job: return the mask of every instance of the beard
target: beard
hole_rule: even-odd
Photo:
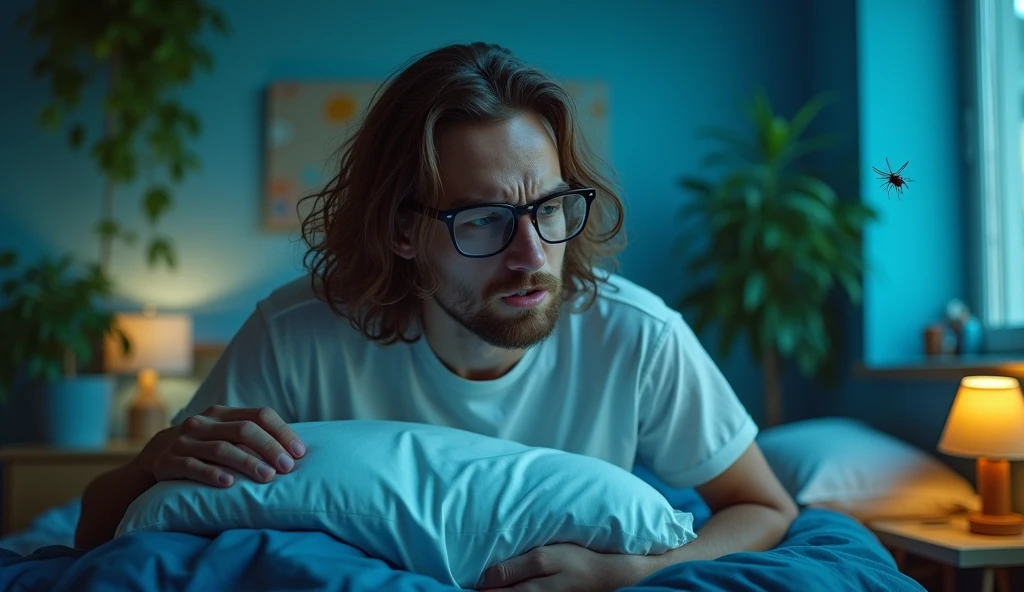
[[[561,279],[551,274],[540,273],[488,286],[484,291],[482,299],[477,296],[472,287],[445,277],[443,283],[445,288],[434,295],[435,300],[442,310],[466,329],[493,347],[512,350],[529,348],[542,341],[552,333],[559,318],[563,288]],[[515,311],[512,315],[504,316],[498,314],[490,308],[491,302],[499,300],[499,295],[516,291],[529,285],[536,285],[548,292],[547,298],[538,308]]]

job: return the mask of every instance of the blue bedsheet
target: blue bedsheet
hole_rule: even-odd
[[[323,533],[258,530],[232,530],[212,539],[177,533],[137,533],[117,539],[85,553],[60,545],[49,546],[24,554],[0,548],[0,591],[40,590],[71,591],[138,590],[344,590],[350,592],[454,592],[458,590],[425,576],[400,571]],[[848,516],[826,510],[804,509],[783,542],[773,550],[761,553],[738,553],[712,561],[693,562],[667,567],[624,592],[704,591],[711,592],[789,592],[793,590],[919,592],[924,588],[897,571],[892,558],[869,531]],[[637,473],[662,491],[677,508],[693,512],[698,526],[708,518],[707,508],[693,490],[675,491],[663,487],[641,470]]]
[[[102,591],[109,590],[343,590],[354,592],[453,592],[457,589],[427,577],[396,570],[324,534],[259,530],[233,530],[211,539],[177,533],[142,533],[119,538],[87,553],[60,546],[44,547],[25,557],[0,548],[0,590]],[[892,592],[924,590],[896,569],[892,559],[870,534],[852,520],[831,511],[809,509],[800,514],[785,542],[772,551],[761,553],[739,553],[716,560],[680,564],[664,569],[625,591],[632,592],[707,591],[738,592],[745,591],[788,592],[795,590],[850,591],[882,590]]]

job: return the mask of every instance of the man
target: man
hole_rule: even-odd
[[[696,541],[658,557],[603,555],[570,544],[543,547],[488,570],[482,588],[601,591],[631,585],[668,564],[775,546],[794,519],[797,508],[776,480],[754,441],[757,428],[681,316],[649,292],[599,267],[617,252],[623,212],[621,201],[600,173],[579,132],[568,96],[562,88],[495,45],[475,44],[442,48],[417,60],[387,86],[344,151],[337,177],[317,196],[303,226],[310,277],[288,284],[260,302],[193,399],[129,466],[98,478],[84,495],[77,545],[89,548],[109,539],[129,503],[159,480],[185,479],[230,488],[229,467],[261,482],[291,470],[306,451],[288,423],[340,419],[385,419],[440,424],[602,458],[630,470],[636,457],[672,487],[697,487],[714,513]]]

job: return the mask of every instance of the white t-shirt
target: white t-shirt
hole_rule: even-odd
[[[600,289],[595,305],[581,314],[564,311],[552,335],[534,347],[505,375],[493,380],[469,381],[447,370],[424,339],[385,347],[363,337],[315,295],[307,276],[280,287],[256,307],[189,404],[173,418],[174,425],[214,404],[236,407],[272,407],[287,423],[349,419],[380,419],[445,425],[536,446],[549,447],[600,458],[631,471],[636,460],[672,487],[685,488],[705,483],[732,465],[754,440],[758,428],[681,315],[652,293],[614,274]]]

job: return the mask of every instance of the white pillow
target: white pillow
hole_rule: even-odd
[[[260,484],[236,474],[235,484],[223,489],[185,481],[162,481],[138,498],[128,509],[114,536],[140,531],[175,531],[209,536],[237,528],[323,531],[401,569],[432,576],[444,583],[472,589],[486,568],[542,545],[568,541],[602,553],[661,554],[695,539],[692,514],[675,510],[659,492],[633,474],[606,461],[546,448],[537,448],[451,428],[412,423],[379,421],[301,422],[292,426],[308,449],[291,474],[278,474],[270,483]]]
[[[881,519],[917,519],[940,518],[958,513],[980,509],[980,499],[968,481],[936,458],[909,444],[852,419],[844,418],[822,418],[797,422],[768,429],[759,434],[758,442],[768,462],[788,492],[800,505],[827,508],[848,514],[863,522]]]

